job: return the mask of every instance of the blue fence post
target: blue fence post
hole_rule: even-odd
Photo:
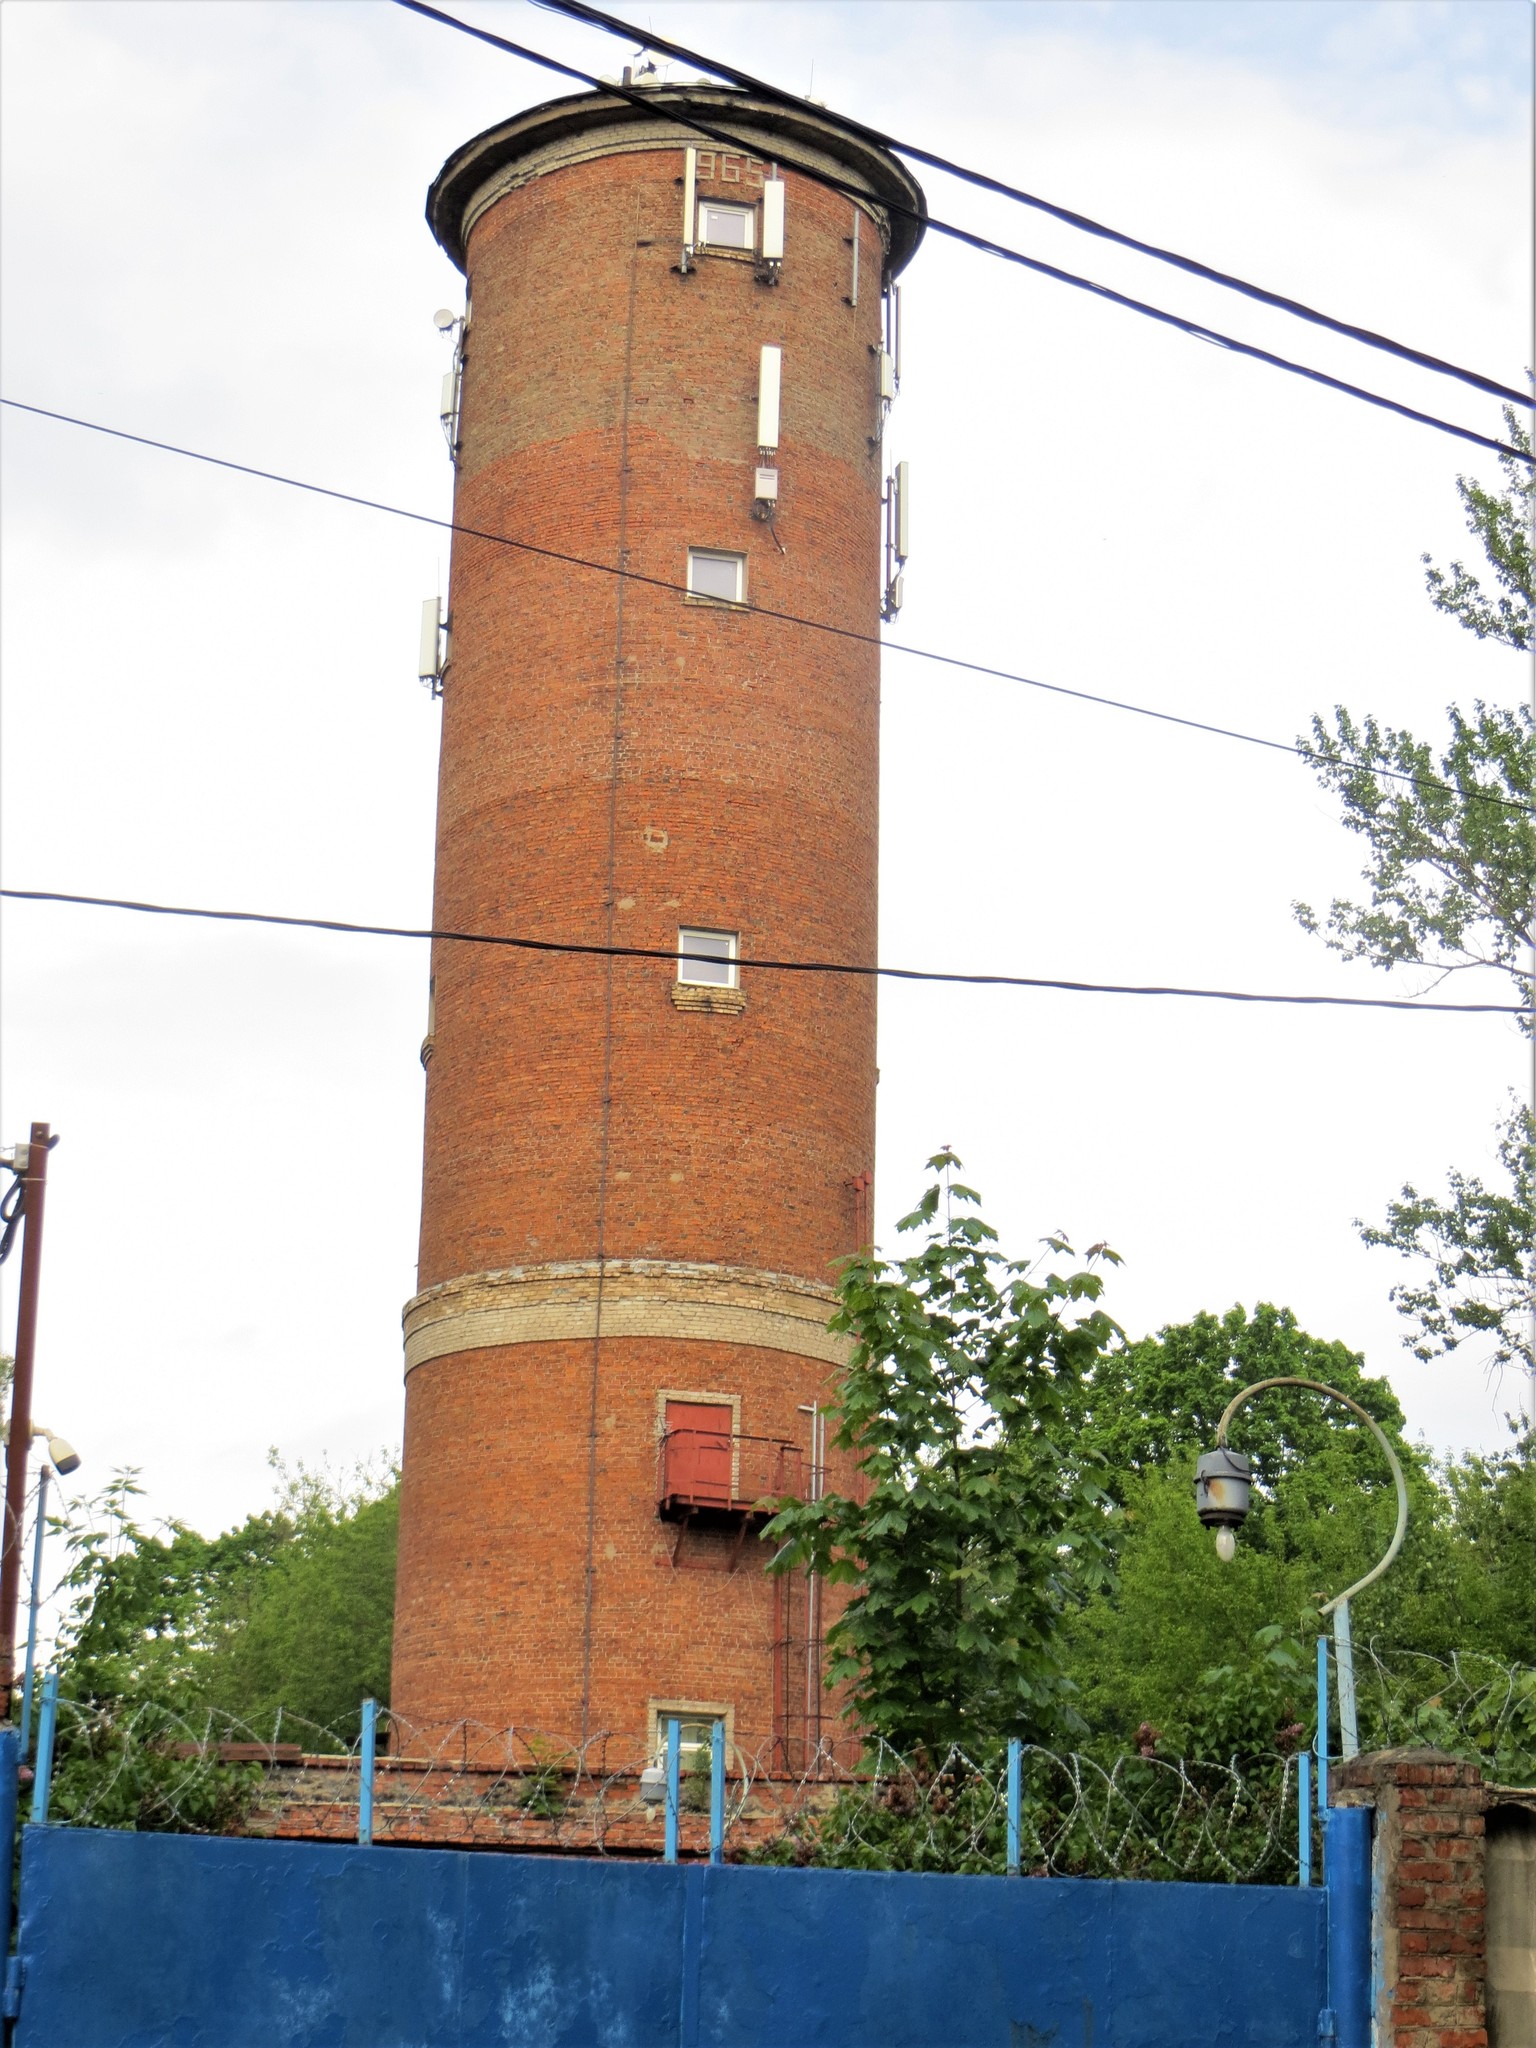
[[[1328,1802],[1328,1781],[1327,1777],[1329,1697],[1328,1690],[1328,1644],[1326,1635],[1320,1635],[1317,1642],[1317,1809],[1326,1826]],[[1326,1839],[1323,1850],[1326,1858]]]
[[[31,1813],[31,1823],[39,1825],[47,1823],[56,1730],[59,1679],[56,1669],[44,1673]]]
[[[1298,1758],[1298,1884],[1304,1888],[1311,1885],[1311,1758],[1308,1752],[1302,1751]]]
[[[38,1491],[28,1618],[28,1627],[20,1731],[20,1754],[24,1759],[29,1749],[34,1689],[36,1647],[43,1548],[46,1520],[46,1505],[50,1468],[45,1461],[39,1469]]]
[[[1021,1742],[1019,1738],[1009,1738],[1007,1755],[1007,1813],[1006,1864],[1007,1874],[1014,1876],[1019,1875],[1021,1864],[1020,1837],[1021,1787]]]
[[[368,1698],[362,1704],[358,1833],[359,1844],[371,1845],[373,1841],[374,1790],[376,1743],[376,1721],[377,1709],[375,1700]]]
[[[723,1864],[725,1800],[725,1723],[717,1719],[713,1724],[711,1748],[710,1845],[710,1863],[716,1865]]]
[[[667,1733],[664,1858],[667,1863],[674,1864],[678,1861],[678,1841],[680,1757],[680,1724],[677,1718],[669,1717],[666,1724]]]
[[[1325,1857],[1328,1964],[1328,1991],[1336,2048],[1371,2048],[1371,1914],[1370,1881],[1372,1812],[1366,1807],[1340,1807],[1329,1813]]]
[[[0,1874],[0,1941],[0,1959],[8,1958],[14,1905],[13,1888],[15,1837],[18,1812],[18,1772],[23,1751],[17,1731],[9,1726],[0,1727],[0,1857],[3,1861],[3,1870]]]

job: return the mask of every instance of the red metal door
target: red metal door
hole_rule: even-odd
[[[728,1405],[668,1401],[666,1405],[666,1495],[704,1506],[729,1506],[732,1497],[733,1413]]]

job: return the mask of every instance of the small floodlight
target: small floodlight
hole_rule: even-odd
[[[458,316],[449,308],[440,308],[433,316],[434,326],[442,333],[449,333],[457,323]]]
[[[1215,1529],[1217,1554],[1226,1563],[1235,1557],[1235,1533],[1247,1518],[1251,1502],[1251,1468],[1249,1458],[1223,1445],[1201,1456],[1196,1466],[1195,1491],[1197,1514],[1202,1524]]]
[[[58,1474],[67,1475],[79,1468],[81,1461],[80,1456],[65,1438],[51,1434],[47,1440],[49,1457]]]

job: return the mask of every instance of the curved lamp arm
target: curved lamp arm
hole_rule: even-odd
[[[1226,1448],[1228,1426],[1239,1407],[1254,1395],[1273,1387],[1292,1386],[1315,1391],[1346,1406],[1367,1425],[1378,1441],[1389,1463],[1395,1483],[1397,1502],[1397,1522],[1391,1542],[1385,1554],[1372,1570],[1321,1607],[1320,1614],[1329,1615],[1383,1575],[1398,1554],[1405,1536],[1408,1519],[1408,1494],[1400,1463],[1388,1439],[1376,1421],[1352,1398],[1323,1383],[1300,1377],[1280,1376],[1261,1380],[1241,1390],[1230,1402],[1220,1418],[1216,1434],[1217,1447]]]

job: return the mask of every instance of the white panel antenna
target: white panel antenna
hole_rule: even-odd
[[[777,451],[779,440],[782,350],[774,344],[761,347],[758,404],[758,447],[765,454]]]
[[[459,422],[467,313],[463,316],[454,315],[450,309],[442,308],[434,316],[434,324],[441,333],[453,340],[453,353],[450,368],[443,376],[440,394],[439,418],[451,459],[456,465],[459,447]]]
[[[879,396],[883,405],[888,406],[893,402],[896,394],[896,377],[893,356],[882,346],[878,351]]]
[[[687,146],[684,153],[682,257],[679,267],[684,275],[691,270],[696,245],[697,225],[697,147]]]
[[[765,262],[775,264],[783,261],[785,241],[785,183],[780,177],[764,183],[763,190],[762,236],[761,254]]]
[[[881,608],[881,616],[889,622],[901,610],[904,594],[904,569],[910,548],[910,501],[909,464],[905,461],[897,464],[887,483],[883,501],[885,512],[885,587]]]
[[[441,695],[443,676],[446,666],[446,641],[440,596],[423,601],[420,631],[418,672],[420,680],[429,686],[434,697]]]

